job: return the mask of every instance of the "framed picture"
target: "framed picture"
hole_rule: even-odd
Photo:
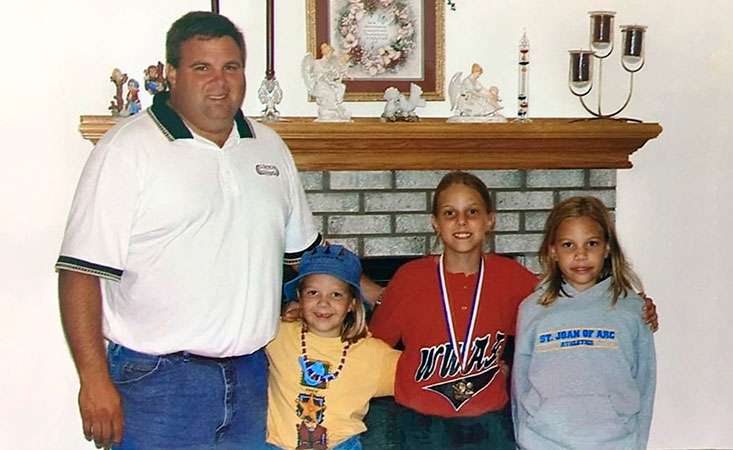
[[[349,54],[349,67],[345,99],[351,101],[382,100],[384,90],[393,85],[402,92],[410,92],[409,83],[417,83],[423,90],[423,97],[429,100],[444,100],[444,0],[306,0],[307,30],[307,49],[316,59],[321,56],[318,49],[323,42],[328,43],[338,54]]]

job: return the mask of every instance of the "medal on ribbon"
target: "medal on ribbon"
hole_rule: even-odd
[[[467,365],[469,360],[474,331],[477,320],[484,275],[484,261],[482,256],[480,261],[480,265],[472,301],[470,316],[465,336],[463,342],[463,347],[461,348],[458,341],[457,334],[451,311],[447,284],[445,278],[444,255],[441,255],[438,267],[438,273],[440,292],[446,326],[452,349],[460,366],[460,372],[463,376],[468,369]],[[450,390],[446,390],[445,394],[452,398],[456,402],[463,403],[475,395],[475,391],[472,383],[465,378],[452,382]]]

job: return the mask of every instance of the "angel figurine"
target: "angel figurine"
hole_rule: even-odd
[[[484,71],[479,64],[473,63],[470,74],[464,78],[462,72],[456,73],[451,79],[449,86],[449,94],[452,111],[456,111],[455,115],[447,120],[450,122],[506,122],[506,118],[497,112],[503,108],[500,104],[499,91],[496,85],[486,89],[478,79]]]
[[[406,121],[410,122],[419,121],[419,118],[415,112],[416,108],[426,106],[426,101],[422,96],[423,90],[416,84],[410,83],[410,96],[408,97],[403,94],[395,87],[390,87],[386,89],[383,97],[386,101],[384,111],[381,117],[383,121],[393,122],[398,121]]]
[[[342,105],[346,88],[342,80],[346,77],[347,64],[349,55],[337,56],[333,48],[328,43],[323,43],[320,48],[322,55],[320,59],[314,59],[312,55],[306,54],[303,59],[301,66],[301,71],[308,93],[315,98],[318,106],[318,117],[315,121],[330,122],[347,122],[351,120],[351,113]]]
[[[276,107],[282,100],[283,92],[278,82],[274,77],[270,78],[265,77],[262,82],[258,90],[258,96],[260,101],[265,107],[262,112],[262,121],[275,121],[279,120],[279,112]]]

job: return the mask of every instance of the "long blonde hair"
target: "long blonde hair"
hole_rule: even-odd
[[[587,217],[597,222],[603,231],[605,239],[609,248],[609,253],[605,260],[599,279],[612,277],[611,285],[612,291],[612,304],[616,303],[621,296],[627,296],[629,291],[643,292],[643,287],[640,279],[632,269],[625,257],[617,237],[614,224],[607,208],[599,199],[589,196],[567,198],[555,206],[548,217],[545,225],[543,241],[539,253],[539,260],[543,268],[543,276],[541,284],[547,288],[537,303],[547,306],[551,305],[560,295],[563,281],[562,274],[557,263],[551,256],[550,247],[555,241],[558,229],[563,221],[569,218]]]
[[[341,338],[342,342],[351,342],[352,344],[367,336],[368,332],[365,307],[363,301],[357,297],[354,297],[354,304],[352,309],[346,316],[342,325],[341,334]]]

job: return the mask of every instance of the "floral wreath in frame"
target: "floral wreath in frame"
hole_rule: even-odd
[[[341,47],[350,57],[350,64],[359,66],[372,77],[387,72],[396,72],[409,58],[415,47],[415,23],[414,14],[406,0],[348,0],[338,15],[338,34],[341,39]],[[395,23],[397,28],[392,40],[388,44],[370,49],[365,48],[360,37],[359,22],[367,16],[378,12]]]

